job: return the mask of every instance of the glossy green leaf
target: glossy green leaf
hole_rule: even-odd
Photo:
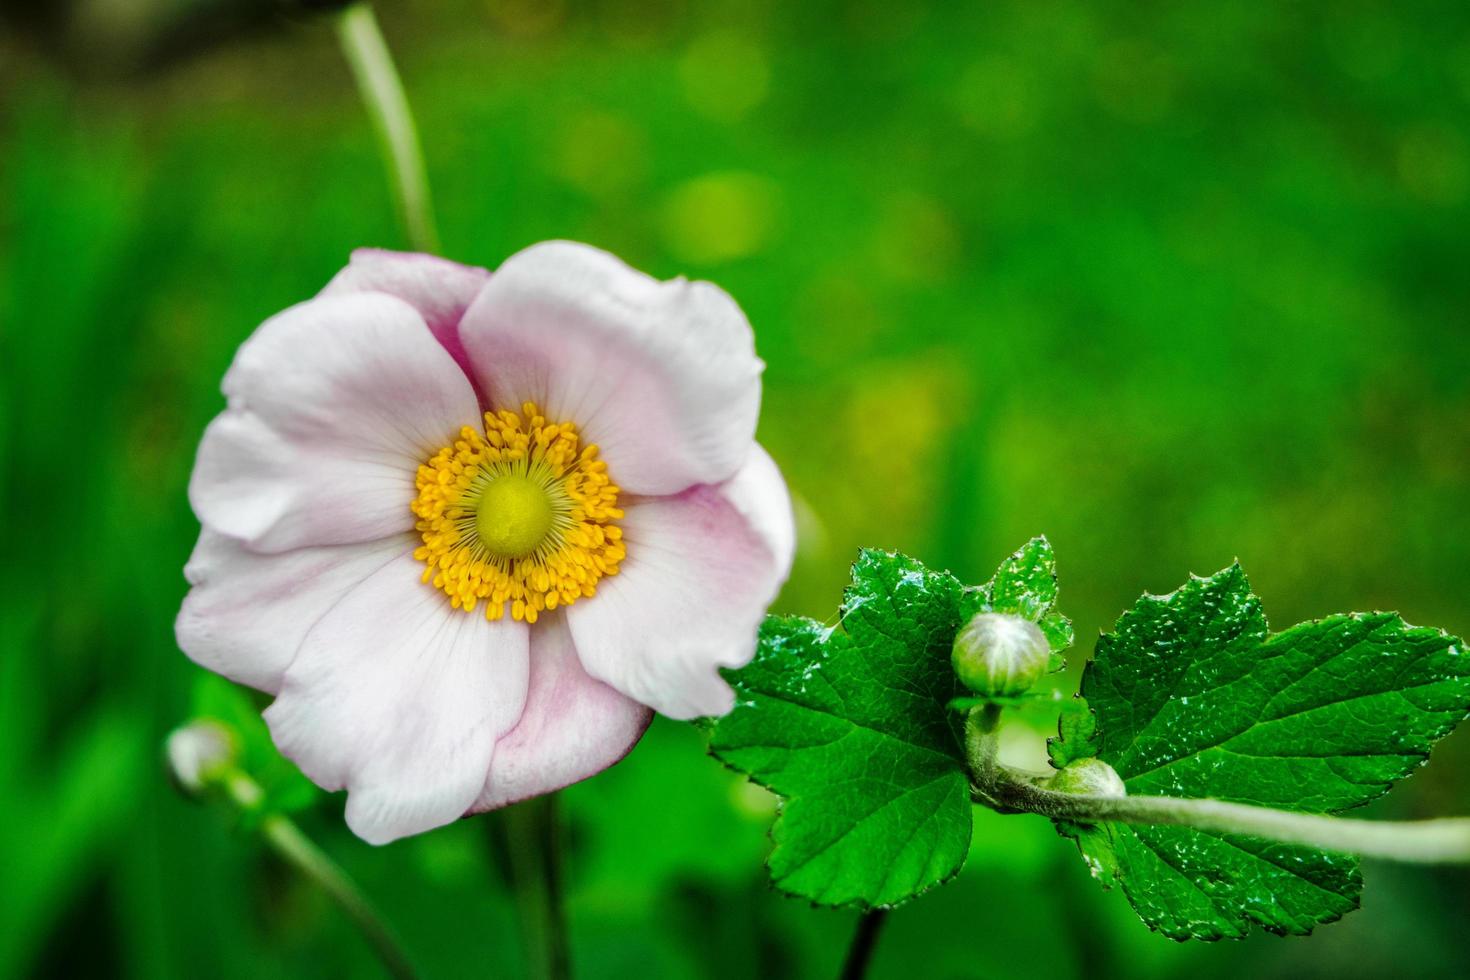
[[[1251,921],[1279,935],[1302,935],[1357,908],[1362,885],[1357,858],[1243,836],[1219,834],[1172,826],[1106,824],[1094,827],[1071,827],[1091,871],[1105,883],[1118,879],[1135,910],[1147,925],[1176,940],[1244,937]]]
[[[965,588],[948,572],[935,572],[904,556],[868,550],[860,554],[841,610],[841,628],[830,628],[809,619],[771,617],[763,627],[757,657],[747,668],[729,675],[738,695],[735,709],[713,725],[711,751],[786,799],[772,835],[776,845],[768,861],[773,881],[785,891],[828,905],[891,906],[955,875],[968,850],[971,822],[969,787],[959,735],[962,719],[951,703],[964,692],[955,681],[950,661],[953,638],[964,620],[979,611],[1007,612],[1042,621],[1057,656],[1070,640],[1070,623],[1052,610],[1057,596],[1054,558],[1048,541],[1038,537],[1007,559],[986,586]]]
[[[853,581],[844,598],[841,627],[829,628],[809,619],[770,617],[764,625],[755,661],[729,677],[737,692],[737,707],[715,725],[710,749],[721,759],[786,798],[772,835],[775,846],[768,863],[772,879],[782,890],[826,905],[891,906],[957,874],[968,850],[971,825],[969,787],[954,716],[946,705],[959,692],[950,665],[950,648],[959,623],[962,586],[951,574],[931,571],[910,558],[865,550],[853,567]]]
[[[1171,596],[1144,596],[1101,641],[1083,677],[1082,693],[1093,711],[1063,716],[1061,737],[1051,745],[1054,764],[1094,755],[1114,766],[1131,794],[1209,797],[1292,810],[1331,813],[1368,802],[1425,761],[1431,746],[1470,712],[1470,663],[1461,641],[1438,630],[1411,627],[1391,613],[1337,615],[1271,635],[1259,601],[1237,565],[1206,579],[1195,578]],[[1143,921],[1174,938],[1242,937],[1253,922],[1278,933],[1301,934],[1356,907],[1360,885],[1354,857],[1177,827],[1070,826],[1093,870],[1105,883],[1117,878]]]

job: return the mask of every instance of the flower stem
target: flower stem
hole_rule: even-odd
[[[1288,811],[1216,800],[1145,796],[1102,796],[1057,792],[1007,767],[999,767],[989,783],[974,787],[977,800],[1010,812],[1031,812],[1054,818],[1090,822],[1108,821],[1125,823],[1181,825],[1214,832],[1249,835],[1276,841],[1406,863],[1470,863],[1470,818],[1448,818],[1417,821],[1374,821]]]
[[[325,891],[351,920],[371,946],[390,976],[402,980],[411,980],[416,974],[406,954],[391,930],[355,882],[284,814],[272,813],[262,818],[258,828],[264,840],[286,862]],[[260,806],[263,796],[261,788],[245,774],[236,770],[221,775],[220,780],[227,795],[240,809],[247,812]]]
[[[888,910],[879,908],[866,911],[860,916],[842,967],[840,980],[863,980],[867,972],[877,940],[888,915]]]
[[[967,758],[979,781],[987,783],[993,779],[996,771],[998,751],[998,731],[1002,708],[994,702],[988,702],[970,709],[966,716],[965,727],[965,741]]]
[[[340,43],[376,132],[408,240],[413,249],[437,254],[439,242],[433,217],[424,159],[414,120],[401,81],[371,5],[365,1],[348,5],[336,18],[336,27]]]
[[[521,913],[530,975],[548,980],[568,980],[571,974],[561,869],[560,831],[555,794],[522,802],[504,811],[512,883]]]

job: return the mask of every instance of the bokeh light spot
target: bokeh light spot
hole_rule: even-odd
[[[777,222],[779,196],[776,186],[768,179],[747,172],[722,172],[705,175],[677,186],[666,199],[661,212],[663,237],[668,250],[682,260],[692,263],[710,265],[745,257],[760,251],[771,239]]]

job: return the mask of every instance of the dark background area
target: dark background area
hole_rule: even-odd
[[[1049,534],[1060,557],[1063,608],[1079,627],[1070,686],[1095,637],[1144,589],[1161,592],[1240,557],[1277,628],[1338,610],[1398,608],[1410,621],[1470,633],[1470,10],[1462,3],[913,3],[423,0],[379,8],[419,118],[447,255],[486,266],[541,238],[585,239],[661,277],[685,274],[719,281],[747,310],[769,369],[761,433],[798,499],[800,555],[778,609],[829,618],[858,546],[897,548],[976,581],[1035,532]],[[368,951],[326,898],[282,867],[220,809],[191,805],[172,792],[161,761],[161,739],[215,692],[172,642],[184,563],[198,531],[183,494],[195,447],[234,349],[265,316],[315,293],[359,245],[403,247],[373,139],[327,21],[269,1],[8,2],[0,49],[0,933],[0,976],[244,977],[373,975]],[[972,859],[959,879],[891,916],[874,977],[1463,977],[1470,873],[1368,865],[1365,909],[1307,939],[1178,945],[1149,933],[1042,819],[978,813]],[[834,976],[855,917],[770,893],[761,866],[774,801],[706,758],[697,729],[660,720],[626,762],[564,794],[574,955],[584,977]],[[429,977],[519,975],[519,933],[490,816],[375,850],[346,832],[339,797],[317,796],[299,820],[386,910]],[[1384,818],[1470,814],[1470,735],[1444,742],[1430,768],[1369,809]],[[1014,727],[1010,754],[1034,761],[1052,718]]]

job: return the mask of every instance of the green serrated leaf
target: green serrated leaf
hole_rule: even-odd
[[[1052,612],[1038,620],[1038,626],[1047,639],[1052,651],[1052,660],[1049,671],[1054,672],[1065,668],[1063,653],[1074,645],[1075,637],[1071,621],[1058,613]]]
[[[1051,609],[1057,597],[1056,565],[1054,555],[1048,540],[1042,535],[1030,541],[1001,564],[987,588],[990,603],[994,611],[1015,613],[1036,622]]]
[[[1076,759],[1097,757],[1100,749],[1096,741],[1096,717],[1084,698],[1078,695],[1069,704],[1069,710],[1064,710],[1058,721],[1059,736],[1048,740],[1048,750],[1052,764],[1058,769],[1064,768],[1067,764]]]
[[[735,708],[715,724],[711,752],[786,799],[772,834],[775,846],[768,863],[773,880],[783,890],[825,905],[892,906],[956,875],[968,850],[971,828],[969,783],[949,701],[959,692],[950,664],[950,648],[959,625],[961,586],[955,578],[900,555],[865,550],[855,564],[842,609],[842,629],[827,628],[810,619],[770,617],[763,626],[757,656],[747,668],[728,674],[738,696]]]
[[[1392,613],[1337,615],[1269,635],[1265,614],[1238,565],[1205,579],[1196,578],[1170,596],[1144,596],[1100,641],[1081,688],[1093,712],[1062,719],[1061,736],[1051,747],[1054,764],[1094,755],[1113,765],[1131,794],[1209,797],[1292,810],[1335,812],[1367,802],[1424,762],[1432,745],[1470,712],[1470,662],[1459,640],[1438,630],[1410,627]],[[1252,921],[1272,931],[1300,935],[1356,906],[1361,885],[1354,857],[1183,828],[1112,825],[1098,828],[1072,828],[1096,874],[1117,878],[1143,921],[1176,939],[1244,936]]]
[[[1114,879],[1120,881],[1137,914],[1151,927],[1175,940],[1241,938],[1249,931],[1249,921],[1279,935],[1306,935],[1317,925],[1332,921],[1357,908],[1362,881],[1356,858],[1242,836],[1218,834],[1174,826],[1105,824],[1097,826],[1073,825],[1068,825],[1095,876],[1107,884]]]

